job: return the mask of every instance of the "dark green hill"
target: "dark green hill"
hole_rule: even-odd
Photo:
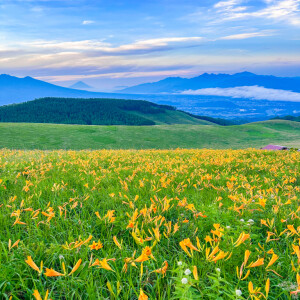
[[[56,98],[43,98],[23,103],[4,106],[0,107],[0,122],[44,123],[67,124],[94,125],[133,125],[137,126],[146,125],[179,124],[198,124],[207,125],[212,124],[213,119],[207,120],[198,119],[191,115],[177,110],[171,106],[155,104],[151,102],[140,100],[101,99]],[[216,120],[217,125],[220,120]]]

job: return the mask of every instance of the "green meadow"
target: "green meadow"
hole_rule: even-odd
[[[279,120],[273,120],[262,122],[232,126],[206,125],[192,125],[188,124],[172,125],[138,126],[104,126],[82,125],[65,125],[45,124],[23,123],[0,123],[0,147],[12,149],[41,149],[45,150],[58,149],[72,149],[76,150],[87,149],[160,149],[193,148],[230,149],[257,148],[263,147],[267,144],[282,144],[291,147],[300,147],[300,123],[291,121]]]

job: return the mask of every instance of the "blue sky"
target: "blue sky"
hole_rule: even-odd
[[[152,1],[118,0],[111,1],[93,0],[1,0],[0,5],[0,73],[6,73],[17,76],[31,76],[57,84],[67,86],[76,81],[82,80],[104,91],[112,90],[121,86],[128,86],[144,82],[156,81],[169,76],[193,77],[205,72],[214,73],[233,73],[247,70],[260,74],[272,74],[282,76],[300,76],[300,0],[227,0],[223,1],[205,0],[168,0]]]

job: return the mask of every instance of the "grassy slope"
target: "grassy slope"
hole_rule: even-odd
[[[176,124],[183,124],[204,125],[216,125],[213,123],[205,120],[197,119],[183,112],[179,111],[165,110],[165,112],[164,113],[156,114],[145,114],[134,112],[130,112],[133,114],[143,117],[152,121],[156,123],[156,125],[164,125],[169,124],[167,125]]]
[[[0,148],[25,149],[100,149],[104,148],[111,149],[133,149],[158,148],[163,149],[178,148],[213,148],[218,149],[232,148],[232,149],[253,147],[258,148],[270,143],[275,144],[281,144],[293,147],[300,147],[300,123],[280,120],[269,121],[236,126],[231,126],[225,127],[221,126],[181,125],[174,125],[144,126],[140,127],[130,126],[95,126],[73,125],[37,124],[13,123],[0,123]]]

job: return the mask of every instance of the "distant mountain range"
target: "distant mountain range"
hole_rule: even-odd
[[[70,86],[71,89],[88,90],[93,89],[93,87],[89,85],[82,81],[79,81]]]
[[[273,117],[291,115],[296,116],[300,114],[300,101],[272,101],[266,98],[255,99],[252,97],[233,97],[222,93],[227,91],[225,87],[234,86],[238,90],[238,85],[251,86],[256,90],[255,84],[261,86],[267,87],[266,94],[268,91],[272,97],[277,90],[279,94],[286,93],[285,97],[290,97],[291,92],[277,89],[287,89],[293,91],[292,96],[300,97],[300,78],[296,77],[292,78],[283,78],[271,76],[261,76],[245,72],[233,75],[219,74],[220,75],[208,74],[204,74],[198,77],[190,79],[179,78],[168,78],[157,83],[151,83],[124,89],[122,93],[102,93],[62,87],[29,77],[21,78],[8,75],[0,75],[0,106],[16,103],[20,103],[40,98],[47,97],[82,98],[101,98],[143,100],[151,101],[157,104],[162,104],[174,106],[178,109],[195,115],[234,120],[238,122],[258,121],[269,119]],[[180,87],[185,90],[200,89],[204,88],[217,87],[219,95],[199,95],[181,94],[178,88],[180,82],[185,82],[190,84]],[[264,88],[257,87],[259,95],[266,96]],[[161,89],[155,88],[156,84],[160,85]],[[171,94],[175,91],[180,93],[178,94]],[[247,90],[241,92],[247,94]],[[147,95],[143,93],[147,90]],[[141,94],[134,93],[139,91]],[[176,86],[174,82],[178,82]]]
[[[258,75],[248,72],[243,72],[231,75],[227,74],[209,74],[205,73],[199,76],[190,79],[178,77],[171,77],[155,82],[142,84],[120,90],[121,93],[140,94],[174,93],[179,93],[188,90],[195,90],[207,88],[229,88],[241,86],[259,86],[271,89],[276,89],[287,90],[295,92],[300,92],[300,77],[280,77],[264,75]]]

